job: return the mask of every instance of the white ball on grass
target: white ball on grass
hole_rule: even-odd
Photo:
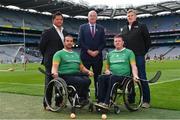
[[[107,115],[106,114],[102,114],[101,118],[103,119],[101,120],[106,120],[107,119]]]
[[[76,117],[77,116],[73,113],[71,113],[70,116],[71,119],[75,119]]]

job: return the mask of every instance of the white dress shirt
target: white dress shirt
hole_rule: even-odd
[[[90,24],[89,22],[90,29],[92,33],[92,26],[94,26],[94,34],[96,31],[96,24]]]
[[[62,32],[64,28],[63,27],[59,28],[53,24],[53,25],[55,28],[61,39],[63,44],[64,44],[64,37],[63,32]]]

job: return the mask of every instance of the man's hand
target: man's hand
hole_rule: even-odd
[[[91,57],[93,55],[93,51],[91,50],[87,50],[87,52]]]
[[[99,54],[99,51],[98,50],[92,51],[93,50],[88,50],[87,52],[90,56],[95,57]]]
[[[134,77],[133,78],[134,83],[135,82],[139,82],[139,78],[140,77],[136,76]]]
[[[94,51],[93,52],[93,57],[95,57],[100,53],[98,52],[100,51],[96,50]]]
[[[58,78],[58,73],[52,73],[53,78]]]
[[[95,74],[91,71],[88,71],[88,75],[91,77]]]
[[[106,75],[110,75],[111,73],[111,71],[110,70],[106,70],[105,73]]]

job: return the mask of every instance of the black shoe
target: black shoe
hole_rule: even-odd
[[[109,109],[109,105],[104,103],[103,103],[99,102],[101,103],[96,103],[95,106],[97,106],[97,107],[105,109]]]
[[[44,106],[44,110],[47,111],[51,111],[51,110],[48,106]]]
[[[80,105],[84,106],[88,104],[89,104],[89,100],[85,99],[87,100],[82,100],[80,103]]]
[[[63,101],[63,97],[61,96],[57,93],[56,92],[55,101],[56,101],[55,105],[58,107],[60,107]]]

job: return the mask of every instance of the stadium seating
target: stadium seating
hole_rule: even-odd
[[[36,13],[30,13],[22,11],[12,10],[6,8],[2,8],[0,7],[1,12],[0,13],[1,16],[0,21],[0,26],[4,26],[21,27],[23,26],[23,20],[24,18],[25,27],[26,27],[33,30],[39,30],[41,31],[51,26],[51,16],[38,14]],[[161,31],[166,31],[179,30],[180,28],[180,17],[176,14],[172,14],[174,15],[156,16],[144,18],[139,18],[139,21],[143,22],[141,23],[146,23],[150,31],[150,32]],[[98,23],[103,25],[105,28],[107,33],[119,33],[122,26],[126,24],[126,20],[124,19],[116,20],[118,19],[107,19],[105,20],[98,20]],[[64,27],[70,32],[74,33],[78,33],[79,27],[82,24],[87,22],[87,20],[85,19],[65,18],[64,23]]]
[[[0,60],[3,60],[3,63],[11,63],[15,56],[16,55],[16,61],[16,62],[20,62],[21,60],[21,53],[17,54],[17,56],[16,53],[17,51],[18,50],[12,47],[8,46],[6,47],[0,47],[0,52],[1,50],[0,55]],[[41,60],[41,59],[38,55],[38,57],[33,56],[29,54],[26,54],[27,57],[30,62],[40,62]]]
[[[176,59],[180,57],[180,51],[179,53],[180,49],[180,46],[176,46],[178,45],[174,46],[172,50],[167,53],[164,57],[167,59],[169,58],[170,59]]]
[[[24,26],[26,29],[33,30],[42,31],[52,26],[52,21],[51,16],[37,13],[32,13],[19,10],[14,10],[1,7],[0,8],[0,27],[11,28],[22,28],[23,26],[23,19],[24,21]],[[180,29],[180,18],[178,14],[172,14],[170,15],[158,16],[154,16],[142,18],[138,18],[139,21],[146,24],[151,34],[152,33],[160,33],[164,31],[179,31]],[[126,23],[126,19],[105,19],[103,20],[98,20],[97,22],[105,27],[105,31],[106,35],[112,35],[120,33],[121,29]],[[163,54],[165,58],[178,56],[179,55],[176,51],[180,50],[178,46],[165,46],[161,47],[152,47],[148,54],[149,54],[151,58],[155,55],[155,54],[159,56],[159,55]],[[63,27],[69,32],[73,34],[75,38],[75,40],[77,39],[77,35],[79,31],[79,26],[84,23],[87,23],[87,19],[65,18]],[[0,42],[3,43],[23,43],[24,39],[22,35],[20,36],[1,34],[0,35]],[[163,38],[165,37],[161,38],[156,39],[156,38],[152,39],[153,46],[155,44],[174,43],[177,38],[177,36],[173,37],[172,35],[170,39],[169,37]],[[26,43],[31,44],[31,43],[36,44],[38,44],[40,40],[40,35],[35,37],[31,36],[26,36]],[[106,55],[107,51],[104,51],[103,53],[104,57]]]
[[[154,56],[160,57],[158,56],[163,55],[164,59],[176,59],[176,57],[180,56],[180,53],[177,51],[180,51],[180,46],[178,45],[175,45],[171,46],[164,46],[152,47],[147,54],[151,59],[154,59]]]
[[[167,16],[155,16],[142,19],[139,20],[144,23],[148,26],[148,27],[151,33],[152,32],[158,32],[167,31],[171,31],[180,29],[180,17],[179,19],[178,15],[167,15],[169,16],[165,15]],[[170,21],[172,22],[169,22]]]

